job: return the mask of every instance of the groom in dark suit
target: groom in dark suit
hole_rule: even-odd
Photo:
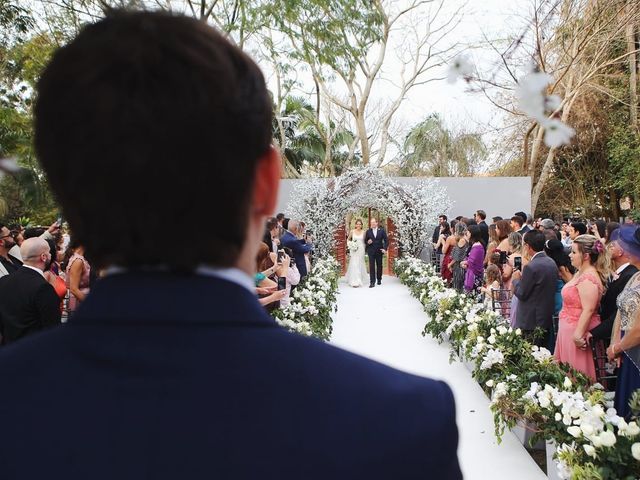
[[[379,228],[377,219],[373,218],[371,220],[371,228],[367,230],[365,235],[366,251],[369,261],[370,284],[369,288],[373,288],[377,278],[377,284],[381,286],[382,273],[383,269],[382,264],[383,256],[388,247],[388,240],[386,232],[383,228]]]
[[[203,21],[155,12],[110,12],[107,18],[89,26],[56,53],[38,81],[35,110],[35,150],[77,241],[87,249],[94,267],[108,269],[69,322],[0,348],[0,476],[3,480],[57,478],[68,480],[137,479],[420,479],[462,479],[456,453],[458,440],[454,398],[447,384],[398,371],[320,341],[285,331],[260,306],[255,291],[256,258],[266,218],[275,211],[281,172],[281,155],[272,145],[272,103],[262,72],[248,56]],[[167,246],[195,227],[188,247],[167,252]],[[201,222],[214,211],[220,221]]]

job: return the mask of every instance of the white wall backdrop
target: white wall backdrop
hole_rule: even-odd
[[[531,198],[531,177],[442,177],[437,180],[446,188],[448,196],[452,201],[452,206],[447,210],[450,218],[461,215],[469,218],[476,210],[481,209],[485,210],[489,220],[494,216],[501,216],[506,219],[511,217],[516,211],[530,212]],[[281,181],[277,211],[287,213],[287,208],[296,183],[302,180],[285,179]],[[420,183],[422,179],[418,177],[399,177],[393,179],[399,183],[410,184]]]

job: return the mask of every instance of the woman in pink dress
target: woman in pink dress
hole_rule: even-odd
[[[594,362],[592,352],[588,345],[589,331],[597,326],[600,322],[598,308],[604,288],[604,284],[608,271],[605,251],[601,243],[592,235],[581,235],[574,240],[570,256],[572,264],[577,270],[576,274],[562,289],[563,306],[559,316],[559,326],[554,355],[558,361],[567,363],[577,370],[585,374],[595,381],[596,377]]]

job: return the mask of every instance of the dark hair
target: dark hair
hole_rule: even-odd
[[[479,217],[483,220],[487,219],[486,218],[486,212],[482,210],[478,210],[476,213],[478,217]]]
[[[35,110],[35,146],[40,162],[78,240],[87,248],[98,267],[113,264],[131,267],[162,264],[175,269],[192,269],[201,264],[231,266],[236,262],[245,242],[257,162],[269,151],[272,134],[272,106],[263,75],[249,57],[203,21],[160,12],[111,12],[102,21],[86,26],[75,39],[57,51],[38,82]],[[157,239],[165,236],[168,223],[180,233],[199,225],[199,234],[190,238],[190,248],[179,249],[167,257],[166,246]],[[219,221],[202,223],[202,216],[210,204],[224,204]],[[117,231],[118,242],[112,240]]]
[[[525,222],[525,219],[524,219],[518,215],[514,215],[511,219],[511,221],[518,223],[518,224],[521,228]]]
[[[470,245],[473,245],[474,243],[479,242],[484,246],[484,243],[482,239],[482,233],[479,226],[477,225],[469,225],[467,228],[470,234],[470,238],[469,241]]]
[[[536,252],[540,252],[544,250],[546,239],[544,233],[538,230],[531,230],[525,234],[523,238],[524,243],[528,245]]]
[[[69,261],[75,252],[75,251],[80,245],[76,237],[72,237],[70,240],[64,255],[63,260],[61,263],[61,270],[65,272]]]
[[[492,217],[492,221],[495,223],[501,220],[503,220],[503,217],[499,216],[494,216],[496,217]]]
[[[266,230],[270,232],[270,231],[279,226],[277,219],[273,217],[270,218],[266,220]]]
[[[454,219],[452,219],[450,223],[450,229],[452,233],[455,232],[455,227],[458,222],[458,220]]]
[[[447,215],[442,214],[437,218],[441,218],[445,220],[443,221],[447,221],[448,220]]]
[[[282,225],[285,230],[288,230],[289,223],[290,219],[289,218],[285,218]]]
[[[609,243],[611,239],[611,235],[616,229],[620,228],[620,224],[617,222],[610,222],[606,224],[605,231],[605,239],[606,243]]]
[[[579,235],[583,235],[587,233],[587,227],[584,223],[580,222],[573,222],[569,225],[574,228],[575,231],[579,233]]]
[[[606,228],[607,222],[604,221],[599,219],[594,222],[595,225],[601,238],[605,238],[606,234]]]
[[[45,228],[39,227],[30,227],[26,229],[25,229],[23,233],[23,237],[25,240],[31,238],[36,238],[42,236],[46,230]]]
[[[275,218],[278,222],[284,220],[285,218],[285,214],[283,213],[278,213]]]
[[[575,270],[571,264],[570,256],[565,252],[564,246],[560,240],[554,239],[548,239],[545,243],[544,251],[550,258],[554,260],[558,268],[563,267],[567,268],[573,274]]]
[[[446,235],[450,235],[451,233],[451,229],[449,224],[446,220],[442,225],[443,229],[442,234]]]
[[[523,212],[519,211],[514,214],[514,216],[519,216],[523,221],[521,225],[527,222],[527,214]],[[513,221],[513,218],[512,219]]]

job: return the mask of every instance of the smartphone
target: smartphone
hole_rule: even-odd
[[[278,285],[277,289],[280,290],[285,290],[286,288],[286,277],[279,277],[278,280]]]
[[[499,263],[502,264],[506,264],[507,262],[507,252],[502,251],[500,254]],[[494,258],[495,260],[495,257]]]
[[[522,268],[522,258],[520,257],[515,257],[514,260],[514,269],[521,270]]]
[[[63,221],[64,220],[63,217],[62,213],[60,213],[57,218],[57,220],[56,222],[59,227],[62,227]]]
[[[282,263],[283,258],[285,254],[285,251],[281,249],[277,251],[277,262],[278,264]]]

